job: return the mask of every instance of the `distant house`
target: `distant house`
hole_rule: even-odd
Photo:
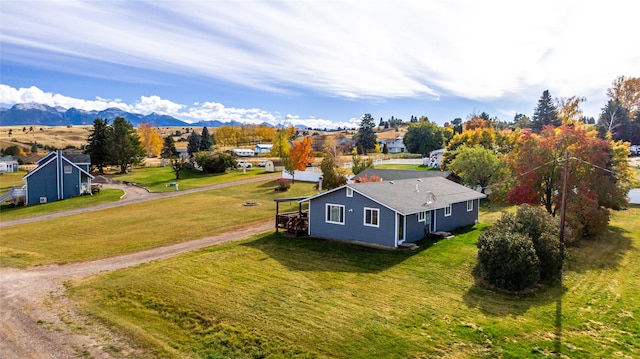
[[[64,152],[59,150],[49,153],[37,162],[38,166],[22,178],[26,181],[26,204],[30,204],[45,203],[64,199],[84,194],[91,193],[91,181],[93,177],[89,172],[89,168],[91,163],[89,155],[72,152]]]
[[[406,152],[406,148],[403,142],[403,136],[399,136],[393,139],[382,139],[378,141],[378,145],[379,144],[381,148],[386,144],[387,146],[388,153],[402,153]]]
[[[253,150],[247,149],[232,149],[232,153],[237,156],[242,157],[251,157],[255,155],[255,153]]]
[[[429,157],[423,159],[423,164],[429,167],[434,168],[439,168],[442,164],[442,158],[443,156],[446,151],[446,149],[438,149],[440,150],[435,150],[430,152]]]
[[[10,156],[6,156],[8,157],[4,157],[0,158],[0,172],[17,172],[18,170],[19,165],[18,161],[14,159]]]
[[[264,153],[270,153],[272,149],[273,145],[274,144],[256,144],[254,149],[255,153],[259,154]]]
[[[477,223],[479,202],[485,195],[441,177],[425,178],[390,181],[348,184],[303,200],[309,202],[308,221],[308,232],[310,236],[384,247],[396,248],[404,242],[415,242],[434,232],[448,231]]]

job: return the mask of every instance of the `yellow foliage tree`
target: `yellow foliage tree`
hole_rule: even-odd
[[[157,128],[150,125],[146,123],[141,123],[138,127],[136,132],[140,138],[143,147],[147,156],[150,157],[155,157],[159,156],[162,149],[163,144],[163,140]]]
[[[290,151],[290,155],[294,166],[296,170],[305,171],[310,158],[313,151],[311,146],[312,142],[311,137],[306,137],[301,140],[294,143],[292,148]]]
[[[581,102],[586,102],[586,97],[572,96],[567,98],[563,97],[557,99],[558,118],[561,120],[563,125],[574,125],[581,124],[582,115],[583,113],[579,106]]]

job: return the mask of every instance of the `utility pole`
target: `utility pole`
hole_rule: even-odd
[[[563,170],[562,196],[561,201],[561,207],[560,230],[560,243],[564,243],[565,224],[566,204],[566,192],[568,172],[568,166],[569,154],[567,150],[565,150],[565,154]]]

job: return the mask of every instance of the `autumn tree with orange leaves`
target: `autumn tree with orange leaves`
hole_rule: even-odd
[[[292,148],[290,151],[290,156],[293,162],[293,167],[297,170],[301,171],[305,171],[308,164],[310,163],[309,160],[313,158],[312,140],[311,137],[304,137],[303,139],[294,143]]]
[[[627,161],[628,151],[624,151],[624,144],[597,138],[595,131],[587,131],[582,127],[563,126],[556,128],[546,127],[540,135],[526,132],[519,139],[515,149],[507,157],[507,166],[511,172],[511,181],[503,181],[507,202],[519,204],[526,203],[537,205],[543,205],[547,212],[555,216],[560,211],[563,177],[563,166],[566,151],[569,157],[567,179],[567,222],[572,231],[570,238],[574,240],[595,235],[605,229],[609,218],[609,209],[617,209],[624,208],[628,202],[626,195],[629,190],[632,176]],[[496,192],[500,191],[499,186],[495,187]]]

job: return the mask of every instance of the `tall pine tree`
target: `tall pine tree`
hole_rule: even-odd
[[[361,119],[360,127],[359,127],[356,141],[356,145],[358,148],[362,148],[363,154],[367,154],[371,150],[375,149],[377,137],[373,130],[375,123],[373,117],[369,114],[364,114]]]
[[[201,136],[199,135],[194,131],[192,131],[190,135],[188,137],[187,151],[190,156],[199,151],[200,150],[200,146]]]
[[[96,118],[92,129],[88,137],[88,143],[85,152],[90,155],[92,165],[96,167],[99,174],[104,174],[104,167],[108,165],[109,163],[108,135],[110,130],[107,119]]]
[[[142,145],[139,137],[131,123],[122,117],[116,117],[113,123],[111,131],[109,131],[108,142],[110,164],[120,166],[120,173],[126,173],[129,166],[139,164],[145,156],[145,151]]]
[[[208,128],[204,126],[200,137],[199,150],[202,151],[210,151],[215,143],[214,144],[214,139],[212,135],[209,133]]]
[[[558,112],[553,100],[548,90],[545,90],[542,95],[534,111],[531,127],[534,132],[540,133],[545,126],[551,125],[556,127],[561,125],[561,122],[558,116]]]

